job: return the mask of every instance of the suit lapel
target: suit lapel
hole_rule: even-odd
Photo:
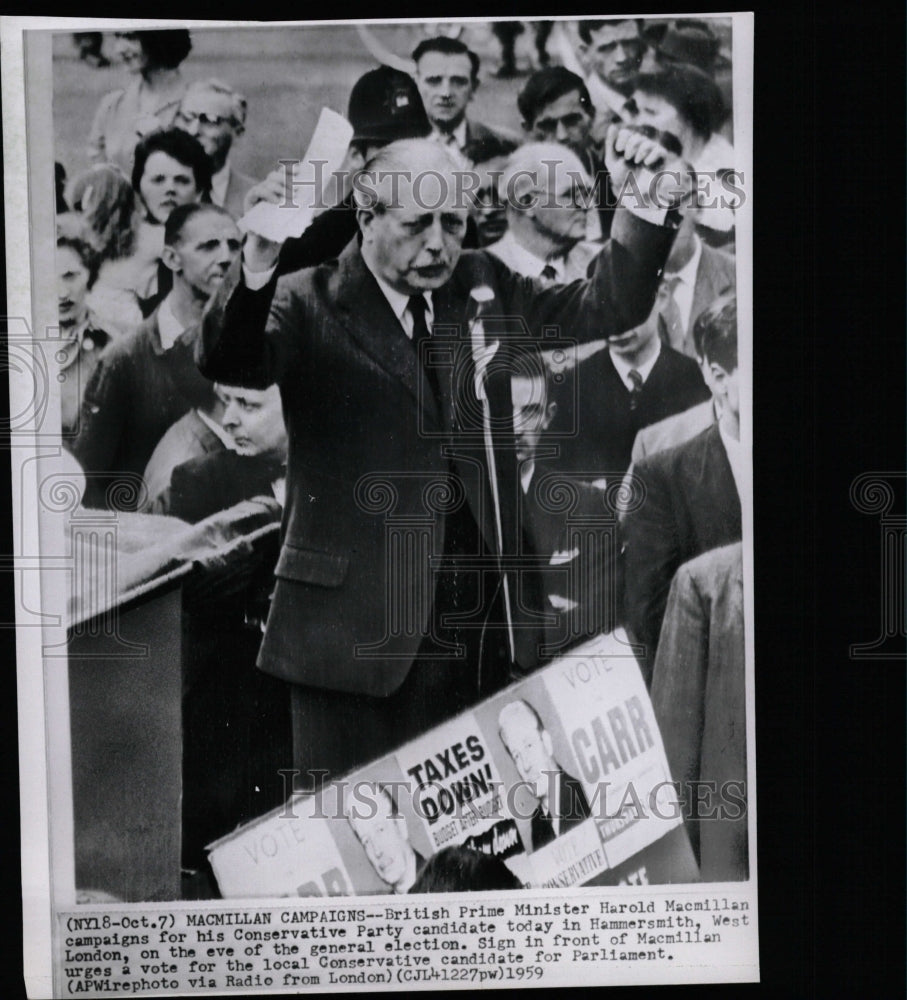
[[[712,275],[706,259],[707,247],[703,244],[702,253],[697,270],[694,286],[693,296],[687,333],[687,337],[691,342],[692,334],[692,326],[695,318],[714,297],[712,286]]]
[[[721,293],[727,288],[730,283],[727,278],[723,258],[704,242],[702,248],[702,253],[697,271],[691,313],[691,323]],[[690,330],[688,336],[692,335]]]
[[[711,497],[713,502],[709,505],[722,528],[721,535],[738,534],[741,520],[741,506],[737,488],[723,442],[721,441],[718,423],[716,421],[705,434],[698,479],[703,495]]]
[[[354,240],[344,251],[340,258],[337,275],[336,316],[359,347],[386,372],[402,383],[416,402],[421,404],[434,423],[438,422],[438,412],[433,393],[419,362],[413,345],[406,335],[374,277],[364,263],[359,247]]]

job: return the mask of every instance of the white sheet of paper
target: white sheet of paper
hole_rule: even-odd
[[[293,200],[298,207],[259,202],[238,221],[239,228],[244,232],[252,232],[276,242],[282,242],[291,237],[299,237],[310,226],[315,214],[315,208],[322,200],[315,195],[323,195],[331,181],[332,174],[342,166],[354,129],[343,116],[325,107],[321,112],[309,145],[302,159],[293,169]]]

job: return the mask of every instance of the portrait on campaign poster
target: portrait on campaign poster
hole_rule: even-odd
[[[521,899],[576,898],[704,899],[719,885],[756,911],[752,468],[752,15],[635,16],[579,18],[282,23],[3,19],[11,422],[23,752],[36,771],[21,793],[33,826],[22,853],[43,889],[47,977],[87,983],[81,962],[59,947],[61,928],[80,913],[173,904],[168,915],[274,905],[386,904],[412,921],[405,899],[467,892],[519,916]],[[739,977],[758,974],[755,931],[738,945],[687,938]],[[298,966],[286,988],[317,985],[315,964]],[[249,979],[226,983],[217,967],[204,987],[264,986]],[[671,963],[656,957],[650,982],[671,981]],[[332,976],[356,973],[338,944]],[[576,984],[603,972],[576,957]],[[405,930],[387,950],[405,967]],[[691,950],[681,980],[708,963]]]

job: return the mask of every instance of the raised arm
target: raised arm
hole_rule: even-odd
[[[196,361],[202,374],[214,381],[252,388],[264,388],[281,380],[298,345],[299,329],[291,321],[293,294],[291,284],[279,284],[276,267],[281,245],[249,233],[246,238],[241,256],[233,264],[219,289],[206,308],[203,318],[201,335],[196,346]]]
[[[536,330],[549,325],[560,325],[570,337],[582,342],[616,335],[641,324],[650,315],[664,266],[680,222],[679,208],[692,191],[688,166],[653,139],[629,128],[610,126],[606,147],[606,162],[620,205],[615,212],[610,239],[597,257],[590,280],[542,289],[534,279],[510,279],[508,308],[515,314],[530,318]]]

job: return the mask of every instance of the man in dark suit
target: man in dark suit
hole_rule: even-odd
[[[644,672],[650,680],[670,583],[680,565],[707,550],[741,540],[741,485],[747,472],[739,438],[739,391],[737,377],[736,295],[720,297],[699,317],[694,332],[698,351],[702,353],[719,413],[718,421],[684,444],[653,454],[633,467],[634,492],[641,499],[622,519],[626,616],[633,637],[645,645]]]
[[[681,786],[681,799],[687,802],[687,827],[704,882],[746,879],[748,872],[746,797],[746,702],[742,548],[739,542],[704,553],[679,567],[670,589],[652,680],[652,701],[673,778]],[[703,802],[701,819],[695,814],[696,782],[713,782],[717,793],[711,803]],[[713,809],[722,810],[717,816],[705,817]]]
[[[617,574],[615,515],[609,508],[608,494],[600,486],[565,475],[544,459],[556,453],[556,446],[545,443],[545,435],[556,413],[556,403],[550,400],[547,376],[540,359],[534,372],[527,357],[525,372],[512,377],[514,428],[521,493],[520,511],[523,543],[527,554],[534,562],[533,571],[520,574],[520,609],[546,621],[541,633],[529,629],[529,639],[544,643],[537,648],[540,663],[592,636],[611,632],[619,620],[617,602],[621,589]]]
[[[516,137],[508,137],[467,116],[467,108],[479,84],[480,58],[460,40],[442,36],[422,40],[411,55],[416,66],[416,80],[425,109],[432,126],[431,139],[451,148],[462,157],[465,165],[511,153],[517,146]]]
[[[411,76],[389,66],[381,66],[364,74],[355,83],[349,96],[347,117],[354,130],[347,154],[345,168],[352,184],[368,159],[392,141],[429,136],[431,129],[417,86]],[[303,268],[312,267],[337,257],[359,232],[351,190],[336,191],[331,183],[324,194],[327,201],[336,196],[337,201],[317,216],[307,230],[298,238],[290,238],[282,244],[278,264],[278,275],[288,274]],[[280,166],[249,192],[246,202],[249,208],[259,200],[279,204],[286,199],[287,175],[284,168]],[[296,192],[295,197],[302,199],[304,193]]]
[[[347,819],[376,874],[397,894],[407,893],[424,867],[425,859],[412,847],[406,822],[389,788],[377,783],[356,785],[357,803],[347,803]]]
[[[614,211],[614,194],[621,188],[612,182],[600,152],[596,147],[593,126],[596,111],[586,85],[581,77],[562,66],[549,66],[532,73],[519,93],[517,101],[522,120],[522,126],[528,139],[540,142],[556,141],[569,146],[581,159],[586,170],[595,181],[596,201],[602,234],[605,238],[609,233]]]
[[[223,404],[215,396],[210,405],[194,408],[186,413],[170,427],[160,440],[146,466],[144,476],[148,497],[145,507],[147,511],[153,511],[161,496],[169,487],[173,470],[179,465],[232,446],[232,441],[222,426]]]
[[[634,442],[631,458],[634,464],[651,454],[668,449],[689,440],[709,427],[716,419],[714,401],[710,399],[689,409],[648,426],[639,431]]]
[[[649,209],[652,222],[621,209],[614,239],[599,255],[592,280],[544,289],[482,252],[460,254],[468,209],[457,200],[456,164],[444,148],[426,140],[389,145],[372,160],[357,204],[362,243],[352,242],[337,261],[277,280],[278,245],[251,235],[225,287],[206,314],[198,359],[203,374],[220,381],[260,387],[280,385],[290,441],[283,547],[276,571],[278,580],[259,663],[262,668],[300,685],[296,700],[299,763],[337,773],[380,755],[510,682],[515,657],[507,612],[510,585],[503,565],[515,546],[517,488],[511,432],[496,432],[489,448],[488,426],[512,425],[509,376],[502,359],[536,347],[543,330],[561,323],[581,339],[628,328],[647,316],[674,231],[665,210]],[[642,161],[661,162],[668,154],[643,136],[615,131],[608,137],[612,170],[639,172],[644,189],[650,180]],[[505,328],[487,344],[471,319],[481,307],[486,328],[497,319]],[[415,544],[416,559],[402,558]]]
[[[506,704],[499,714],[500,738],[512,759],[522,780],[539,801],[531,818],[530,837],[532,850],[537,850],[589,818],[592,812],[580,781],[563,770],[554,758],[551,737],[534,708],[522,699]]]
[[[658,314],[659,334],[665,344],[690,357],[697,358],[692,333],[697,318],[719,295],[734,290],[736,283],[736,263],[734,255],[706,244],[697,233],[694,214],[690,213],[684,218],[665,268],[655,307]]]
[[[658,333],[658,314],[654,309],[646,321],[632,330],[608,337],[604,348],[565,372],[563,380],[554,393],[559,412],[550,429],[552,436],[557,436],[561,451],[556,463],[557,468],[592,480],[621,481],[629,466],[635,437],[642,428],[709,399],[709,392],[696,362],[662,343]]]
[[[281,409],[279,390],[274,386],[259,390],[221,385],[216,388],[224,406],[223,428],[231,440],[231,449],[222,448],[179,465],[173,471],[169,487],[153,507],[154,512],[178,517],[195,524],[220,510],[225,510],[244,500],[259,496],[274,497],[282,506],[284,502],[287,448],[287,437]]]
[[[604,21],[583,20],[579,22],[580,52],[589,72],[587,82],[600,118],[606,122],[628,119],[627,105],[638,77],[646,45],[641,33],[641,21],[634,19],[612,19]]]

